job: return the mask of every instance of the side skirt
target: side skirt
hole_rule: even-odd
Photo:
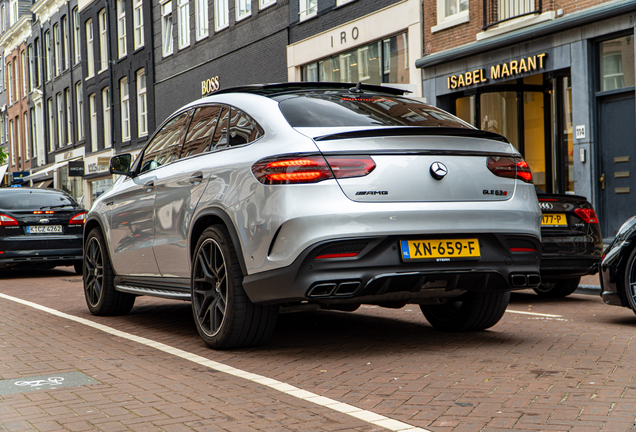
[[[191,299],[190,290],[190,280],[186,278],[172,278],[168,279],[164,278],[148,277],[134,277],[116,276],[114,283],[116,290],[136,295],[144,295],[169,299],[188,301]]]

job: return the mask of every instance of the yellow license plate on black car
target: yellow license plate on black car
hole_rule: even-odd
[[[457,258],[480,258],[480,249],[478,239],[438,239],[416,240],[403,240],[400,242],[402,257],[405,260],[438,259],[447,260]]]
[[[544,226],[553,227],[568,226],[567,220],[565,214],[560,213],[558,214],[542,214],[542,220],[541,225]]]

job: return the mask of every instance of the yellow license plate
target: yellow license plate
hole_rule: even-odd
[[[551,227],[567,226],[567,220],[565,214],[542,214],[542,220],[541,225],[544,226],[553,226]]]
[[[401,240],[401,245],[402,259],[407,260],[433,259],[444,260],[458,258],[480,258],[480,249],[478,239],[449,239],[407,240]]]

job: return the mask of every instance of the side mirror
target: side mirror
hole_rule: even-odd
[[[121,175],[130,176],[130,170],[132,162],[132,158],[131,154],[123,154],[115,156],[110,159],[109,170],[110,174],[117,174]]]

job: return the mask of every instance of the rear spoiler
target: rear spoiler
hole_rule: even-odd
[[[438,128],[430,127],[380,127],[376,129],[368,129],[362,130],[341,132],[315,137],[314,141],[323,141],[343,139],[363,138],[393,136],[447,136],[470,137],[494,140],[509,143],[507,139],[501,135],[492,132],[468,128],[458,128],[442,127]]]

